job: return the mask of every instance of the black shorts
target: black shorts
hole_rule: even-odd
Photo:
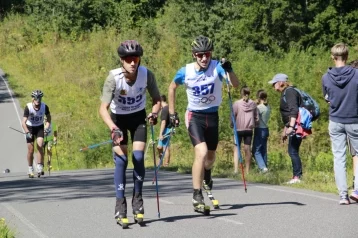
[[[30,139],[26,138],[26,142],[29,143],[33,143],[36,137],[37,138],[44,138],[44,125],[36,126],[28,126],[27,124],[27,127],[29,131],[32,135],[32,138]]]
[[[116,125],[123,133],[123,139],[120,144],[123,145],[127,145],[128,143],[128,130],[130,133],[132,142],[138,141],[142,142],[146,142],[147,138],[146,114],[146,113],[145,109],[141,111],[130,114],[122,114],[124,115],[116,114],[112,113],[110,114],[111,118]]]
[[[240,146],[242,141],[243,141],[244,145],[251,145],[253,135],[253,131],[251,130],[247,130],[249,131],[237,131],[237,133]]]
[[[191,112],[189,111],[187,115],[188,127],[188,131],[191,141],[194,146],[203,142],[206,142],[208,150],[216,150],[218,143],[218,131],[219,119],[218,112],[211,113],[207,113]]]

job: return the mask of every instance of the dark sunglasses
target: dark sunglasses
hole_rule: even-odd
[[[206,58],[212,57],[211,56],[211,52],[209,51],[207,52],[203,52],[195,53],[195,56],[199,58],[203,58],[204,54]]]
[[[123,60],[127,63],[129,64],[133,62],[136,64],[139,62],[140,58],[139,56],[126,56],[128,57],[123,57]]]

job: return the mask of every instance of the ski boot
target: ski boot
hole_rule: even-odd
[[[28,172],[29,179],[30,178],[34,178],[34,171],[33,167],[29,167]]]
[[[193,197],[192,202],[194,207],[194,211],[200,213],[204,214],[206,216],[210,215],[210,207],[205,205],[204,200],[201,189],[194,189]]]
[[[42,164],[37,164],[37,173],[38,171],[37,177],[40,178],[42,174],[43,175],[44,175],[43,166]]]
[[[218,200],[216,200],[212,194],[211,189],[212,191],[213,184],[213,180],[209,180],[211,181],[207,184],[204,179],[203,182],[203,187],[208,197],[211,201],[214,208],[215,209],[219,209],[219,204]]]
[[[127,205],[126,198],[117,199],[119,198],[116,199],[115,213],[115,217],[117,224],[118,224],[124,229],[128,228],[129,222],[128,224],[127,213]]]
[[[141,193],[134,193],[134,190],[133,193],[132,204],[134,219],[135,223],[138,223],[139,225],[143,225],[144,217],[144,209],[142,195]]]

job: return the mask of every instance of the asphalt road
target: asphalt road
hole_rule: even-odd
[[[123,230],[116,224],[113,216],[114,212],[115,198],[112,169],[67,171],[54,172],[41,178],[29,179],[26,174],[26,146],[24,136],[9,129],[9,125],[20,128],[18,103],[11,97],[4,80],[0,77],[0,130],[1,136],[0,165],[1,171],[8,167],[12,172],[0,174],[0,218],[5,218],[10,227],[17,231],[17,237],[51,237],[156,237],[272,237],[345,237],[349,238],[358,237],[357,227],[354,220],[358,212],[358,205],[338,206],[338,195],[310,191],[291,187],[256,184],[248,184],[248,190],[246,194],[241,182],[229,179],[214,178],[214,195],[219,201],[221,206],[219,210],[212,210],[209,217],[194,212],[191,203],[192,192],[191,185],[191,176],[177,173],[160,171],[159,180],[160,212],[162,217],[158,218],[155,187],[151,182],[154,171],[147,170],[143,193],[145,210],[145,227],[134,224],[130,206],[132,183],[132,170],[127,170],[127,190],[129,218],[131,223],[128,230]]]

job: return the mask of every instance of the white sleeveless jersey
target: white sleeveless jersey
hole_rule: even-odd
[[[114,96],[112,100],[110,105],[111,111],[115,114],[129,114],[140,111],[144,109],[146,105],[146,99],[147,77],[147,70],[144,66],[139,66],[138,71],[136,82],[131,86],[128,85],[126,81],[123,73],[121,68],[115,69],[110,71],[114,76],[116,87],[114,92]]]
[[[39,126],[43,125],[44,118],[45,112],[45,103],[42,103],[41,101],[41,105],[39,110],[37,112],[34,108],[32,103],[28,103],[27,106],[29,110],[29,114],[28,118],[26,122],[26,125],[31,126]]]
[[[206,71],[198,76],[194,67],[195,63],[187,64],[185,74],[185,83],[188,101],[188,110],[203,110],[220,105],[222,101],[222,82],[219,77],[219,76],[215,66],[219,63],[215,60],[211,60],[210,64]]]

